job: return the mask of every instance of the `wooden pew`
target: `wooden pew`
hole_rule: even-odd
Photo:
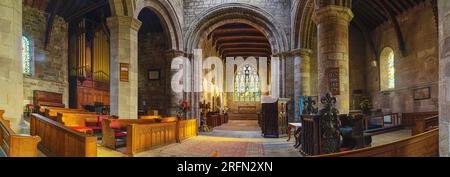
[[[156,148],[175,143],[177,142],[177,122],[172,122],[170,123],[165,123],[143,124],[132,124],[128,126],[127,131],[128,132],[127,139],[127,154],[132,155],[141,152],[147,151]]]
[[[424,119],[429,118],[435,116],[436,116],[440,113],[436,112],[418,112],[416,113],[404,113],[403,112],[401,122],[402,120],[402,126],[405,127],[414,127],[417,119]]]
[[[3,119],[4,111],[0,110],[0,151],[3,151],[4,154],[9,157],[38,157],[38,147],[37,149],[38,144],[41,140],[41,138],[37,136],[19,135],[17,134],[11,129],[9,121]]]
[[[118,130],[127,130],[128,132],[128,126],[134,124],[152,124],[156,123],[156,120],[152,119],[148,120],[144,119],[104,119],[102,123],[102,145],[111,149],[116,149],[116,140],[118,136]]]
[[[435,157],[439,156],[439,132],[438,128],[433,130],[429,131],[409,138],[391,143],[383,145],[367,148],[351,151],[339,153],[316,156],[310,156],[312,157]]]
[[[117,130],[124,129],[126,128],[126,153],[130,155],[160,147],[178,142],[181,142],[193,137],[198,136],[198,126],[197,119],[176,121],[176,118],[166,118],[166,120],[162,122],[158,122],[154,119],[127,120],[121,119],[117,120],[107,119],[103,119],[103,146],[113,149],[116,149],[116,136]]]
[[[140,119],[160,119],[163,117],[159,116],[155,116],[151,115],[152,116],[141,116]]]
[[[190,138],[198,136],[198,124],[197,119],[193,119],[189,120],[182,120],[177,122],[177,142],[181,143],[181,142]]]
[[[416,119],[415,124],[415,125],[412,130],[412,136],[420,134],[434,129],[439,127],[439,116],[434,116],[432,117],[426,118],[424,119],[420,118]]]
[[[31,119],[30,125],[31,129],[31,135],[35,136],[39,136],[43,139],[39,144],[38,148],[48,156],[65,157],[97,157],[97,137],[95,136],[82,133],[78,132],[67,127],[62,124],[57,122],[38,114],[32,114]]]
[[[83,111],[85,110],[71,109],[67,109],[63,108],[65,109],[46,109],[45,113],[44,117],[45,116],[54,120],[56,120],[58,115],[58,113],[75,113],[82,114],[97,115],[97,113],[89,112]]]

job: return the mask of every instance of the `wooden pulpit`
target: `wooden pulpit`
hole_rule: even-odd
[[[277,99],[269,97],[263,97],[262,101],[261,122],[263,136],[266,138],[277,138],[287,136],[288,122],[288,106],[290,99],[284,98]]]

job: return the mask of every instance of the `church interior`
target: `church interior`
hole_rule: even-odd
[[[0,0],[0,153],[0,157],[446,157],[450,156],[450,105],[450,0],[237,0]]]

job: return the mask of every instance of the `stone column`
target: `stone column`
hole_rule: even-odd
[[[0,85],[1,89],[0,96],[0,110],[4,110],[5,112],[4,118],[10,120],[13,126],[19,124],[23,114],[24,100],[23,91],[23,72],[21,52],[22,22],[22,1],[12,0],[0,1],[0,76]]]
[[[300,117],[302,113],[300,111],[299,101],[299,97],[311,96],[311,85],[310,87],[311,81],[311,69],[310,71],[311,60],[312,50],[308,49],[300,49],[293,52],[294,56],[294,79],[295,87],[294,85],[295,99],[295,113],[296,121],[300,121]]]
[[[318,65],[319,99],[331,91],[330,86],[328,72],[331,69],[338,69],[339,73],[339,94],[332,95],[337,98],[337,108],[341,114],[345,114],[349,113],[350,105],[349,71],[349,24],[353,17],[353,14],[350,8],[346,7],[331,5],[327,5],[316,10],[314,14],[314,20],[317,25],[318,33]],[[323,108],[323,105],[319,104],[319,109]]]
[[[110,47],[111,54],[110,65],[111,65],[110,88],[111,115],[119,116],[119,118],[126,119],[138,119],[138,60],[138,31],[142,23],[138,20],[127,16],[115,16],[107,19],[108,25],[110,29],[111,36],[110,38],[111,42]],[[121,81],[120,76],[120,63],[129,64],[128,77],[128,81]]]
[[[170,101],[168,105],[167,106],[168,111],[167,111],[169,115],[167,116],[173,116],[173,117],[177,115],[177,105],[178,105],[180,101],[184,100],[184,94],[175,92],[172,88],[171,82],[173,77],[179,72],[179,69],[171,69],[172,61],[174,59],[178,57],[182,57],[184,56],[184,52],[172,50],[166,52],[166,56],[169,62],[167,68],[169,69],[167,81],[167,93],[169,93],[168,98]],[[185,69],[189,69],[191,68],[187,68]]]
[[[440,57],[439,64],[440,68],[439,95],[439,125],[440,145],[439,143],[440,151],[440,156],[445,157],[450,157],[450,135],[450,108],[450,67],[450,1],[446,0],[438,0],[439,20],[439,35]]]

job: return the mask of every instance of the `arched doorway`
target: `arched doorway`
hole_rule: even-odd
[[[138,34],[138,111],[139,115],[151,115],[155,114],[163,116],[169,116],[170,98],[170,93],[168,92],[170,88],[170,60],[166,55],[167,51],[171,48],[170,37],[165,22],[161,20],[160,15],[155,11],[150,8],[143,8],[138,17],[142,24]]]

